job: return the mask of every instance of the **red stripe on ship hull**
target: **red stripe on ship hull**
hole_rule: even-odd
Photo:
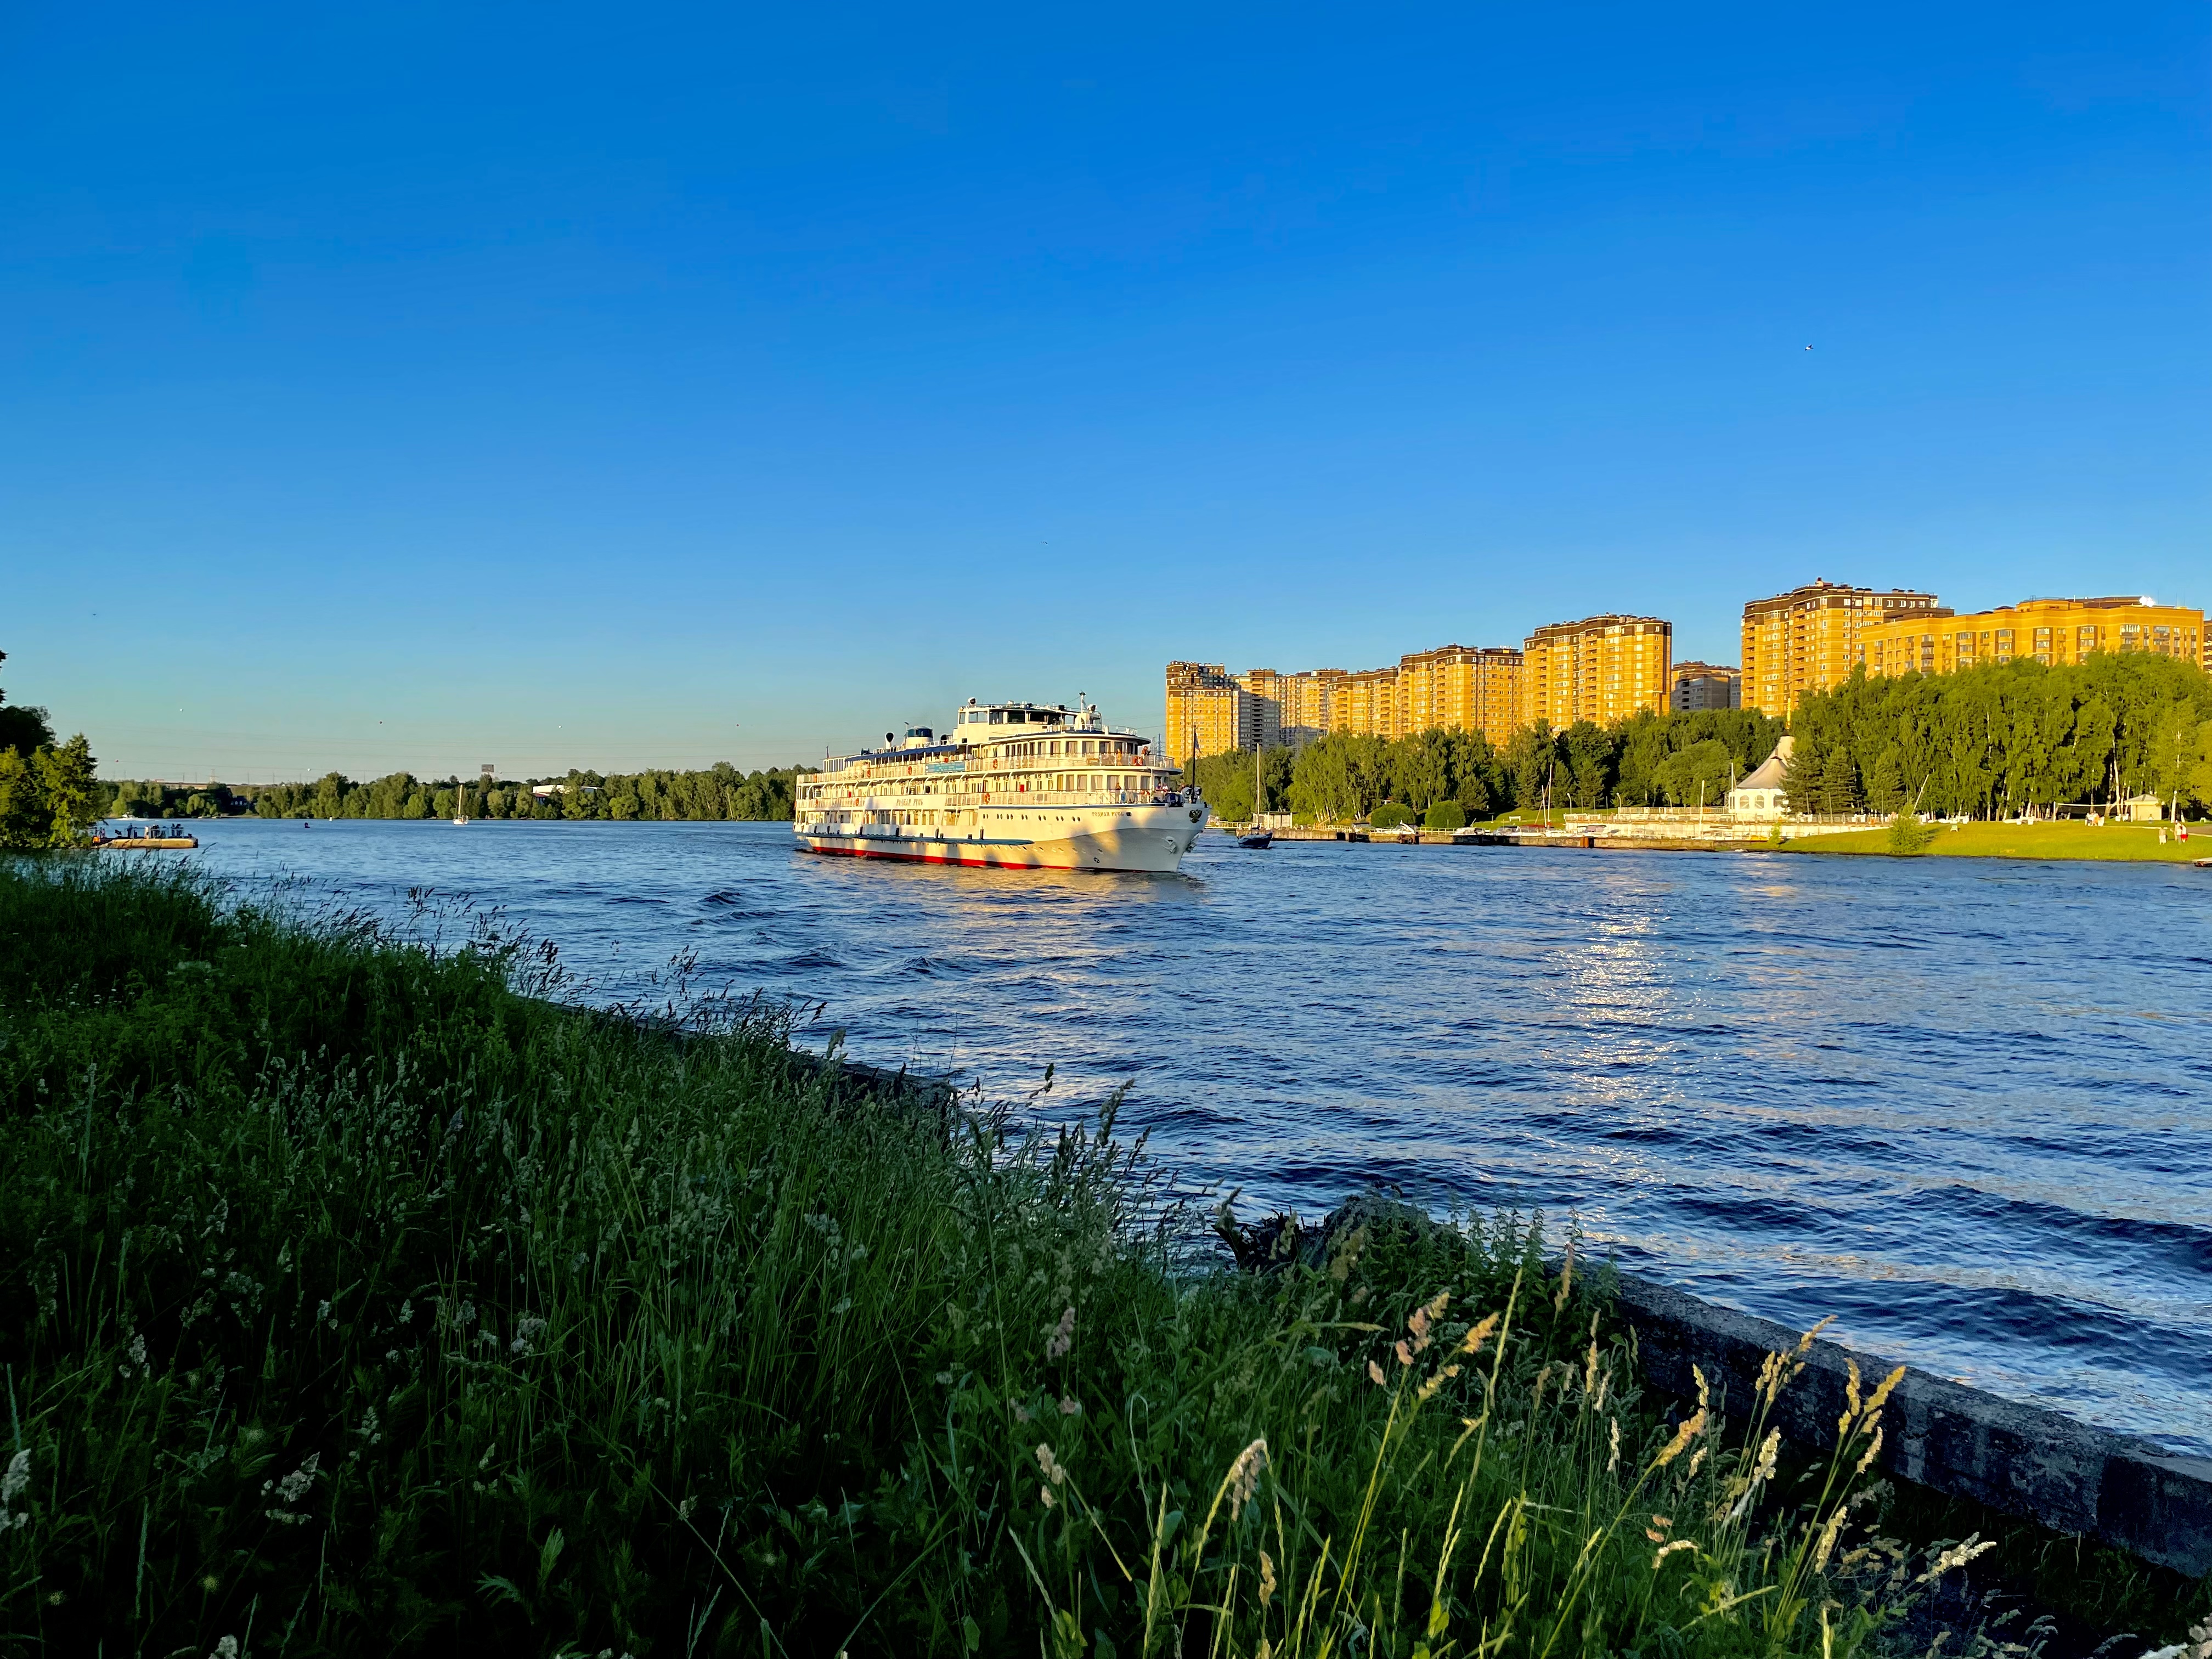
[[[822,855],[877,859],[890,861],[918,862],[970,867],[1076,870],[1077,866],[1055,866],[1038,863],[1014,864],[985,859],[971,859],[919,854],[891,853],[872,848],[850,848],[810,846],[804,849]]]

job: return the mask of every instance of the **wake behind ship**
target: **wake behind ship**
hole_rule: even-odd
[[[1104,726],[1096,709],[1017,703],[979,705],[973,701],[958,711],[955,732],[943,740],[927,727],[915,728],[883,747],[828,760],[822,772],[799,780],[793,830],[799,848],[815,853],[968,866],[1174,873],[1206,823],[1208,810],[1195,791],[1179,787],[1180,771],[1157,762],[1140,735]]]

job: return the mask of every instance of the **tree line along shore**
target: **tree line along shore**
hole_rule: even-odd
[[[1869,1376],[1829,1446],[1787,1448],[1765,1426],[1773,1399],[1669,1401],[1646,1391],[1601,1273],[1558,1267],[1539,1224],[1510,1215],[1435,1224],[1380,1204],[1322,1231],[1239,1226],[1224,1202],[1218,1254],[1107,1109],[1055,1128],[974,1099],[854,1078],[793,1051],[775,1012],[714,1000],[605,1012],[565,1005],[556,957],[494,933],[436,948],[348,914],[307,917],[247,903],[196,870],[52,854],[0,860],[0,1357],[9,1396],[0,1479],[0,1646],[42,1652],[823,1654],[1316,1655],[1847,1659],[1893,1650],[1978,1545],[1889,1525],[1911,1510],[1868,1474],[1889,1382]],[[2106,1627],[2179,1633],[2187,1597],[2118,1559],[2041,1540],[2005,1545],[2087,1597]],[[1960,1651],[2026,1654],[1996,1631]]]

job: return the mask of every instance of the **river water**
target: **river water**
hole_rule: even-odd
[[[1516,1206],[1567,1216],[1624,1266],[1799,1328],[1828,1315],[1849,1345],[2201,1455],[2212,1455],[2212,873],[2166,866],[1285,844],[1249,854],[1210,834],[1173,878],[896,867],[795,854],[781,823],[238,823],[208,825],[198,859],[251,884],[297,875],[300,896],[404,914],[410,887],[501,910],[511,926],[552,940],[597,1000],[636,998],[675,955],[696,952],[699,981],[819,1004],[809,1041],[841,1028],[855,1058],[961,1073],[1010,1098],[1055,1075],[1039,1110],[1071,1114],[1128,1085],[1123,1118],[1185,1183],[1243,1187],[1243,1214],[1284,1206],[1313,1216],[1363,1182],[1390,1182],[1431,1208]]]

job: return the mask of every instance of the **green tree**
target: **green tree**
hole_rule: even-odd
[[[52,747],[55,738],[46,708],[6,705],[4,691],[0,691],[0,751],[11,752],[27,761],[40,749]],[[0,663],[6,661],[6,653],[0,650]]]
[[[2212,720],[2207,720],[2198,726],[2191,765],[2185,781],[2189,793],[2199,809],[2212,810]]]
[[[1809,721],[1802,732],[1793,729],[1794,744],[1784,774],[1783,790],[1792,812],[1817,811],[1824,755],[1814,742]],[[1800,709],[1801,720],[1805,712],[1802,703]]]
[[[54,848],[85,844],[88,827],[97,820],[100,791],[96,778],[96,763],[86,737],[80,732],[58,747],[41,748],[31,757],[46,822],[45,844]]]
[[[1669,804],[1678,806],[1712,805],[1723,802],[1736,762],[1726,745],[1717,738],[1705,738],[1668,757],[1657,768],[1652,782]]]
[[[1885,814],[1894,813],[1905,801],[1901,746],[1893,740],[1883,747],[1867,772],[1865,793],[1868,805],[1875,811]]]
[[[2162,800],[2178,804],[2189,787],[2191,769],[2196,759],[2197,720],[2194,708],[2187,702],[2175,702],[2158,712],[2151,724],[2151,737],[2146,747],[2145,769],[2148,788]]]
[[[1856,770],[1848,750],[1840,744],[1830,749],[1821,764],[1815,793],[1820,812],[1841,816],[1853,811],[1858,805],[1858,782]]]

